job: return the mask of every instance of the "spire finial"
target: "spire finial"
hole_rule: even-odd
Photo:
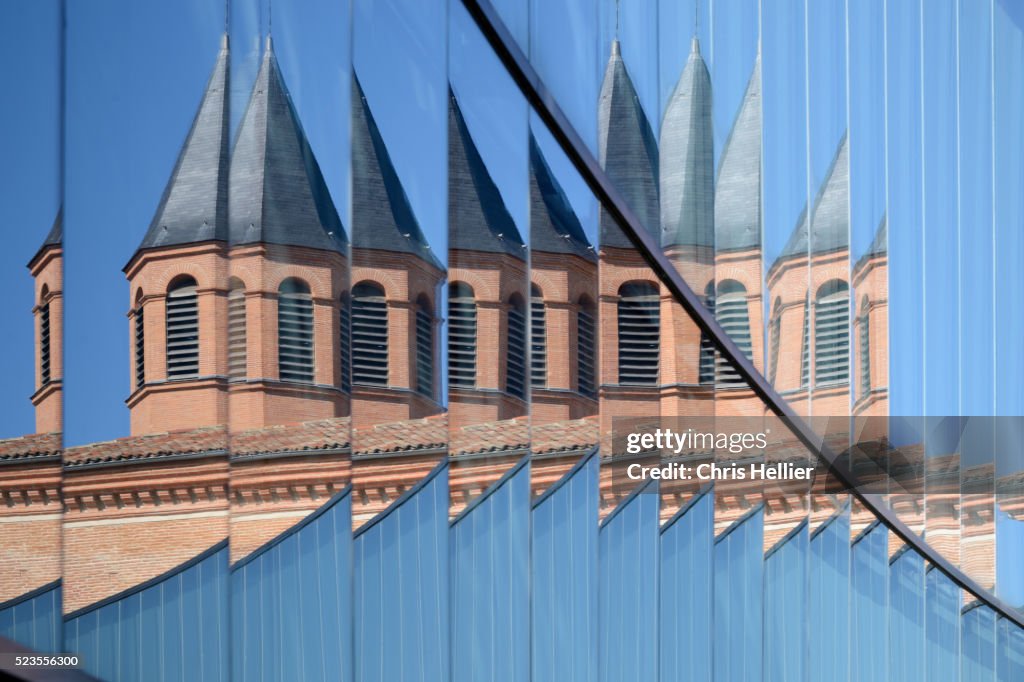
[[[225,14],[224,31],[225,39],[228,34],[230,29],[230,0],[225,0]]]
[[[619,37],[620,23],[620,0],[616,0],[616,13],[615,18],[616,22],[615,27],[615,37],[616,41]]]
[[[272,6],[273,0],[268,0],[268,39],[272,31]]]

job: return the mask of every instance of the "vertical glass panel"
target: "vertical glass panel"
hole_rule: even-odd
[[[996,282],[995,301],[996,318],[995,341],[995,413],[999,416],[1024,414],[1024,392],[1019,381],[1012,380],[1024,372],[1019,354],[1010,350],[1010,339],[1020,336],[1022,330],[1020,318],[1012,312],[1024,307],[1024,280],[1019,269],[1010,265],[1019,262],[1024,255],[1024,199],[1016,188],[1024,182],[1024,140],[1020,126],[1013,123],[1024,117],[1024,94],[1020,86],[1024,73],[1024,14],[1013,3],[995,2],[993,8],[993,80],[994,100],[993,104],[995,253],[994,278]],[[1020,565],[1024,543],[1024,520],[1016,509],[1024,488],[1019,479],[1024,463],[1018,429],[1012,428],[999,440],[996,457],[996,530],[997,542],[996,591],[1001,598],[1018,608],[1024,607],[1024,576],[1012,568],[1014,562]]]
[[[654,483],[627,498],[602,522],[599,538],[599,591],[598,626],[599,630],[598,659],[599,680],[606,682],[656,678],[658,615],[657,595],[648,586],[657,584],[658,564],[658,495]]]
[[[714,679],[732,682],[751,682],[762,679],[762,669],[764,658],[763,643],[765,594],[763,581],[764,569],[764,519],[763,508],[758,506],[731,526],[716,539],[714,550],[714,663]]]
[[[996,657],[995,653],[996,639],[996,616],[992,610],[982,605],[975,605],[963,613],[962,622],[961,681],[966,682],[981,682],[995,679]]]
[[[708,588],[713,585],[714,493],[710,488],[690,502],[662,527],[659,548],[659,671],[661,681],[686,680],[711,682],[712,677],[712,657],[707,654],[713,650],[712,639],[713,590]]]
[[[445,333],[447,257],[447,147],[449,120],[447,63],[448,1],[353,1],[353,72],[351,81],[352,267],[349,313],[353,408],[353,502],[355,603],[353,615],[355,679],[370,680],[449,678],[449,552]]]
[[[851,551],[851,679],[880,682],[890,679],[888,652],[889,630],[888,609],[889,605],[888,530],[880,524],[876,523],[869,526],[855,538]]]
[[[66,651],[81,652],[88,671],[102,679],[176,677],[180,679],[227,680],[228,667],[228,393],[226,341],[230,229],[228,211],[231,140],[231,55],[226,8],[187,3],[136,8],[132,2],[66,3],[64,206],[68,251],[78,253],[67,269],[67,337],[81,339],[67,350],[69,447],[64,452],[63,580]]]
[[[448,260],[453,304],[458,291],[459,337],[458,382],[449,381],[450,496],[452,589],[451,654],[453,680],[497,679],[524,680],[530,676],[529,633],[530,402],[534,384],[531,361],[534,323],[540,328],[542,318],[533,314],[535,295],[530,283],[530,153],[527,103],[460,2],[449,2],[448,177]],[[456,355],[450,354],[449,367],[456,367]]]
[[[923,558],[907,546],[898,551],[890,561],[889,604],[888,612],[890,673],[894,678],[904,680],[925,680],[925,568]]]
[[[772,681],[781,680],[807,680],[807,656],[801,655],[809,649],[809,630],[805,627],[808,604],[808,527],[805,523],[798,526],[779,542],[766,556],[764,562],[764,636],[764,679]]]
[[[16,94],[0,115],[3,167],[0,171],[0,222],[5,225],[3,250],[0,254],[0,315],[5,321],[0,360],[0,540],[0,636],[41,652],[61,652],[61,469],[64,369],[63,339],[64,307],[62,191],[62,70],[64,47],[61,28],[63,4],[55,0],[26,4],[6,4],[0,11],[0,56],[9,63],[25,65],[8,71],[4,88]]]
[[[251,679],[254,664],[264,679],[347,679],[351,673],[351,470],[351,391],[348,329],[350,313],[349,153],[350,87],[349,13],[348,3],[239,2],[232,6],[232,31],[236,44],[259,46],[236,57],[232,80],[240,102],[228,184],[229,280],[222,310],[221,351],[228,381],[229,444],[231,455],[231,659],[233,680]]]
[[[851,569],[850,514],[848,507],[818,527],[810,536],[810,557],[808,569],[808,629],[811,634],[807,664],[808,679],[836,678],[848,680],[851,657],[861,655],[851,651]]]
[[[996,679],[1000,682],[1006,682],[1024,673],[1024,632],[1019,627],[1007,620],[1000,618],[997,623],[996,666]]]
[[[926,576],[925,609],[926,648],[925,653],[925,680],[947,680],[954,682],[959,679],[958,673],[959,665],[958,655],[960,635],[960,612],[962,601],[960,590],[950,579],[934,568],[928,568]]]

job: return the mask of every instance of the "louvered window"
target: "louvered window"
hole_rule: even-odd
[[[746,287],[734,280],[727,280],[718,285],[718,294],[715,301],[715,314],[717,320],[725,332],[744,354],[749,359],[752,355],[752,347]],[[746,383],[728,360],[719,353],[716,369],[716,386],[723,388],[744,387]]]
[[[346,393],[351,392],[351,304],[347,296],[343,296],[340,300],[339,307],[339,358],[340,380],[341,389]]]
[[[810,313],[809,304],[805,299],[801,356],[801,387],[808,387],[810,380]]]
[[[541,290],[534,285],[531,290],[531,307],[530,330],[531,344],[530,349],[531,385],[535,387],[544,387],[547,383],[546,328],[545,308]]]
[[[228,293],[228,373],[230,378],[237,379],[247,377],[247,346],[246,303],[244,287],[233,287]]]
[[[776,299],[773,308],[773,314],[769,331],[769,356],[770,360],[769,369],[769,380],[773,385],[776,380],[778,368],[781,331],[781,317],[782,311],[780,299]]]
[[[135,383],[136,389],[141,388],[145,382],[145,337],[144,308],[140,301],[134,315],[134,346],[135,368]]]
[[[525,307],[521,299],[517,297],[511,300],[508,312],[508,338],[506,358],[506,385],[508,393],[521,399],[526,399],[526,316]]]
[[[51,382],[51,358],[50,335],[50,307],[49,302],[43,304],[40,310],[40,358],[41,384],[45,386]]]
[[[312,382],[314,378],[314,362],[313,303],[309,288],[306,284],[296,279],[287,279],[280,285],[278,300],[278,347],[279,379],[287,381]]]
[[[364,283],[356,286],[353,290],[352,313],[351,327],[352,331],[352,384],[359,385],[386,386],[388,382],[388,314],[384,291],[376,285]]]
[[[870,324],[869,305],[866,297],[862,300],[859,330],[860,381],[860,395],[863,397],[869,394],[871,390],[870,343]]]
[[[183,278],[168,291],[166,303],[167,365],[167,375],[169,379],[193,378],[199,375],[199,337],[198,300],[195,280],[191,278]]]
[[[577,359],[578,389],[581,394],[590,398],[596,398],[596,379],[595,375],[596,357],[595,311],[592,304],[586,301],[581,301],[577,317],[578,348]]]
[[[473,289],[466,284],[455,283],[451,286],[449,302],[449,382],[452,387],[472,388],[476,385],[477,313]]]
[[[715,377],[716,349],[709,335],[702,330],[700,340],[698,375],[698,382],[702,385],[709,385],[714,383]],[[714,315],[715,309],[714,284],[710,283],[707,288],[705,296],[705,306],[710,314]]]
[[[815,361],[814,365],[815,383],[821,385],[849,382],[849,292],[846,283],[839,280],[833,280],[820,287],[816,300],[814,330]]]
[[[416,310],[416,361],[417,391],[421,394],[433,399],[434,357],[433,328],[433,316],[431,304],[425,297],[421,297],[417,303]]]
[[[619,383],[625,385],[656,385],[658,381],[660,333],[660,304],[657,287],[647,283],[627,283],[620,288],[617,310],[618,322],[618,363]]]

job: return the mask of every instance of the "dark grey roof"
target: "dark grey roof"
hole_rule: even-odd
[[[808,244],[807,208],[802,212],[797,226],[779,257],[780,260],[790,257],[815,253],[824,253],[847,248],[849,243],[849,172],[847,136],[844,134],[816,197],[811,214],[810,244]]]
[[[887,216],[883,214],[875,235],[867,255],[878,255],[887,253]]]
[[[757,56],[741,105],[722,151],[715,188],[715,245],[717,251],[750,249],[761,245],[761,90],[760,55]]]
[[[43,252],[52,247],[61,246],[63,237],[63,207],[61,206],[58,210],[55,220],[47,236],[39,248],[28,263],[27,265],[30,269],[35,262],[39,259]]]
[[[268,243],[344,252],[347,237],[321,172],[281,75],[269,36],[265,52],[235,143],[230,168],[230,240],[232,244]]]
[[[229,61],[227,37],[223,36],[221,47],[197,112],[150,226],[138,250],[216,240],[227,241],[228,189],[228,141],[229,133],[228,96]]]
[[[524,242],[470,135],[454,93],[449,89],[448,172],[448,184],[449,248],[455,250],[469,250],[507,254],[525,261]]]
[[[709,73],[700,52],[698,39],[694,36],[690,55],[667,105],[660,132],[660,193],[661,243],[664,247],[680,245],[714,246],[714,168],[712,122],[712,93]]]
[[[357,77],[353,76],[352,111],[352,186],[353,193],[352,240],[353,247],[413,254],[440,269],[445,270],[430,247],[421,230],[383,140]]]
[[[547,163],[532,132],[529,137],[530,157],[530,235],[531,249],[535,251],[574,255],[592,261],[596,261],[596,254],[566,196]]]
[[[599,161],[641,223],[656,238],[660,229],[657,174],[658,170],[658,150],[655,138],[622,58],[619,42],[615,39],[604,75],[598,109]],[[602,209],[600,217],[600,245],[631,248],[632,244],[607,212]]]

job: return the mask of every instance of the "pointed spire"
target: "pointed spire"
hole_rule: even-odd
[[[844,133],[812,205],[809,229],[806,206],[795,229],[779,257],[781,259],[796,256],[806,256],[812,253],[825,253],[847,248],[849,231],[849,173],[847,137]]]
[[[150,226],[138,250],[160,247],[227,239],[228,134],[228,47],[225,35],[221,41],[221,47],[197,112]]]
[[[582,226],[562,188],[553,174],[545,159],[532,132],[529,137],[530,157],[530,239],[532,251],[575,255],[590,261],[596,260],[596,254],[588,240]]]
[[[470,134],[454,93],[449,89],[448,171],[449,201],[449,247],[454,250],[469,250],[507,254],[525,261],[524,242]]]
[[[721,154],[715,188],[715,245],[717,251],[756,248],[761,245],[761,92],[760,59],[759,55],[755,60],[745,93]]]
[[[660,159],[659,168],[661,216],[661,242],[663,247],[686,245],[714,247],[714,169],[711,82],[707,67],[700,53],[698,39],[694,36],[689,58],[670,97],[660,131]]]
[[[344,252],[347,237],[327,187],[281,75],[271,40],[268,35],[264,56],[236,139],[230,170],[230,240],[232,244],[268,243]]]
[[[616,185],[643,226],[653,234],[659,232],[657,178],[658,164],[658,152],[655,138],[622,58],[619,42],[615,40],[612,44],[611,55],[607,65],[601,90],[598,110],[599,160],[605,171]],[[600,221],[601,245],[630,248],[632,244],[606,211],[602,211]]]
[[[435,256],[422,232],[378,128],[357,76],[353,75],[352,112],[352,139],[353,247],[413,254],[441,270],[445,269]]]
[[[62,246],[63,236],[63,208],[62,204],[58,211],[51,229],[37,251],[27,265],[30,270],[39,261],[42,255],[50,249]]]

